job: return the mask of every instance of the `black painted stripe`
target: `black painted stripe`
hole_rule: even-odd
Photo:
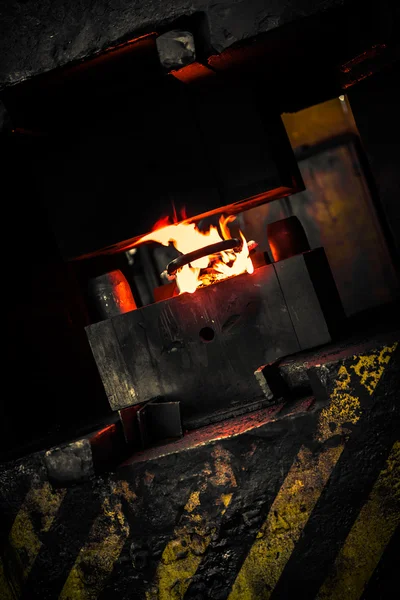
[[[93,522],[98,514],[101,506],[101,499],[94,483],[89,483],[70,488],[67,492],[50,530],[41,537],[42,545],[25,585],[21,600],[55,600],[59,595],[80,550],[84,544]]]
[[[321,586],[333,567],[336,558],[363,506],[366,501],[394,443],[398,438],[400,423],[400,404],[398,400],[397,382],[400,356],[398,348],[380,380],[373,396],[373,406],[365,412],[356,425],[328,482],[303,532],[303,536],[296,546],[271,596],[271,600],[281,600],[298,596],[300,588],[303,597],[312,599],[316,597]],[[370,405],[371,397],[361,385],[355,392]]]
[[[229,450],[237,453],[239,464],[246,464],[246,455],[253,446],[254,451],[247,461],[247,467],[239,476],[238,487],[224,516],[217,539],[212,541],[185,595],[185,600],[194,600],[203,597],[212,600],[222,600],[227,598],[243,563],[255,540],[259,530],[295,458],[306,439],[311,439],[315,426],[315,415],[309,414],[292,419],[284,419],[264,427],[259,431],[225,443]]]
[[[105,587],[97,600],[129,600],[144,599],[150,582],[153,582],[163,551],[174,534],[175,528],[181,517],[186,503],[192,491],[199,489],[208,478],[204,470],[205,465],[210,462],[210,448],[199,447],[195,449],[163,457],[144,463],[133,464],[119,471],[118,476],[129,481],[131,488],[137,496],[137,501],[130,506],[122,506],[130,529],[130,533]]]
[[[380,561],[375,570],[360,600],[391,600],[399,595],[397,576],[398,575],[400,551],[400,525],[392,537],[383,554]]]

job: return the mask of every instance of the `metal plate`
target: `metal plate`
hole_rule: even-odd
[[[128,405],[147,401],[157,396],[180,401],[184,425],[193,424],[217,411],[228,410],[253,401],[261,395],[253,374],[255,369],[282,356],[298,351],[300,348],[273,265],[267,265],[256,270],[252,276],[244,274],[198,290],[193,294],[184,294],[90,326],[86,330],[112,408],[117,409]]]

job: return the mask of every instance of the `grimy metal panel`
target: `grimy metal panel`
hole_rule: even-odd
[[[185,424],[218,409],[231,408],[259,398],[261,394],[253,375],[256,368],[281,356],[298,351],[300,347],[273,267],[269,265],[256,270],[252,276],[244,274],[198,290],[193,294],[185,294],[165,300],[88,327],[87,332],[92,348],[106,344],[120,347],[120,355],[103,353],[104,359],[97,363],[107,390],[111,389],[110,374],[123,370],[128,373],[129,385],[136,397],[130,399],[130,404],[143,402],[158,396],[180,401]],[[111,399],[114,410],[126,391],[116,394],[114,389]],[[111,321],[113,332],[109,331]]]

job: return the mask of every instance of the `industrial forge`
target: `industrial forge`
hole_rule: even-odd
[[[121,3],[113,8],[104,0],[70,5],[10,2],[1,12],[5,65],[0,72],[0,139],[5,177],[14,183],[7,206],[9,239],[2,244],[12,270],[7,282],[12,295],[8,352],[16,389],[1,405],[0,512],[0,600],[283,600],[299,597],[308,600],[392,600],[400,524],[399,281],[399,173],[398,100],[399,17],[397,8],[385,0],[376,8],[356,1],[313,3],[214,2],[174,3]]]
[[[163,398],[171,410],[172,402],[180,405],[184,429],[192,428],[257,408],[273,399],[268,392],[264,399],[259,379],[253,375],[261,367],[285,356],[331,342],[331,334],[341,327],[344,317],[340,301],[323,249],[309,250],[303,229],[295,216],[270,225],[270,242],[277,260],[268,265],[266,253],[253,254],[253,261],[259,265],[254,267],[245,238],[230,238],[225,219],[220,219],[221,236],[214,225],[202,235],[193,224],[171,225],[154,231],[140,239],[138,244],[154,239],[166,245],[173,239],[177,249],[185,246],[192,251],[181,255],[166,265],[166,271],[177,279],[164,288],[172,297],[135,310],[128,310],[117,301],[112,312],[113,294],[100,296],[98,302],[108,304],[109,318],[87,327],[89,340],[110,404],[114,410]],[[175,431],[181,431],[179,411],[176,413]],[[209,245],[207,240],[214,237],[222,240]],[[195,247],[202,243],[207,245],[199,249]],[[182,245],[177,241],[183,235]]]

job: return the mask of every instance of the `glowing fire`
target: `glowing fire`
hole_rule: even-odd
[[[246,272],[253,273],[254,269],[245,237],[239,232],[243,244],[239,250],[227,250],[216,254],[212,254],[196,260],[189,264],[185,265],[176,272],[176,282],[180,293],[192,293],[199,287],[209,285],[217,281]],[[154,241],[167,246],[171,243],[183,255],[200,249],[212,244],[231,239],[231,235],[228,227],[229,223],[235,220],[235,216],[221,217],[219,221],[219,229],[211,224],[209,231],[203,232],[199,231],[194,223],[182,223],[167,225],[165,219],[157,222],[155,230],[140,239],[138,243],[149,241]]]

